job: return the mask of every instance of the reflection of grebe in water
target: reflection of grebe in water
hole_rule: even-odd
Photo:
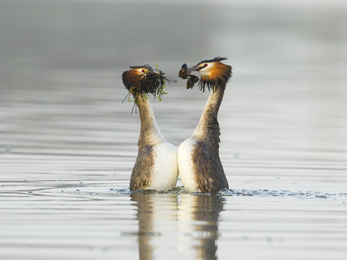
[[[159,193],[151,191],[142,191],[140,192],[135,192],[130,194],[132,202],[136,202],[131,205],[136,207],[137,211],[136,217],[138,221],[138,229],[136,233],[138,242],[139,256],[139,260],[164,259],[168,257],[168,248],[175,248],[177,243],[177,239],[171,235],[177,233],[177,207],[178,203],[177,200],[178,194],[168,193]]]
[[[160,131],[156,122],[152,108],[147,95],[156,91],[156,88],[160,87],[161,73],[156,72],[147,64],[142,66],[132,66],[130,70],[124,72],[122,76],[124,85],[135,98],[135,102],[139,109],[141,124],[141,130],[138,142],[138,155],[132,172],[130,184],[130,190],[133,191],[140,189],[154,189],[159,190],[168,189],[176,185],[178,175],[177,156],[177,151],[176,147],[165,140]]]
[[[184,251],[188,249],[193,248],[196,253],[196,257],[193,259],[217,259],[217,250],[218,248],[216,242],[219,236],[218,225],[219,213],[223,210],[224,198],[213,194],[209,196],[200,195],[196,196],[192,196],[191,194],[181,194],[180,201],[178,207],[178,234],[186,234],[179,237],[178,248],[179,251]]]
[[[229,187],[219,155],[220,129],[217,117],[227,83],[231,76],[232,69],[231,66],[223,64],[221,61],[227,58],[217,57],[211,60],[205,60],[188,69],[184,63],[180,72],[180,78],[185,73],[184,79],[193,71],[199,71],[201,78],[199,84],[201,89],[204,90],[205,86],[212,89],[211,93],[203,111],[202,115],[192,137],[186,140],[179,146],[178,153],[178,160],[180,177],[185,188],[191,191],[208,192],[217,192],[222,189]],[[189,79],[187,83],[193,83]],[[190,87],[193,87],[194,83]]]
[[[207,196],[193,196],[190,194],[159,193],[151,191],[144,191],[131,193],[131,201],[136,202],[132,204],[137,210],[138,229],[135,235],[137,236],[139,252],[139,259],[165,259],[169,254],[172,259],[178,259],[183,255],[190,257],[192,259],[217,259],[217,241],[219,236],[218,223],[219,214],[223,210],[224,198],[220,196],[213,195]]]

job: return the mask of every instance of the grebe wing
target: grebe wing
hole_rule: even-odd
[[[219,157],[218,150],[209,152],[210,151],[209,146],[202,142],[201,142],[196,145],[193,155],[195,170],[195,177],[198,184],[199,188],[202,192],[211,192],[209,193],[217,192],[224,188],[229,188],[228,183],[223,168],[222,164]]]
[[[138,155],[132,172],[130,183],[130,190],[133,191],[140,189],[145,189],[149,187],[151,178],[151,172],[153,167],[154,161],[153,150],[153,146],[145,146],[143,147],[139,147]]]

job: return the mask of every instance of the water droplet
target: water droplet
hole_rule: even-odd
[[[253,193],[252,192],[247,190],[243,190],[242,193],[243,196],[253,196]]]
[[[220,190],[219,193],[220,195],[227,196],[233,196],[232,191],[228,190],[230,189],[224,188]]]

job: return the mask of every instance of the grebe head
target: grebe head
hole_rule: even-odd
[[[146,96],[153,95],[154,98],[158,98],[161,102],[161,98],[164,94],[168,94],[164,90],[166,82],[173,83],[178,82],[169,78],[165,76],[165,73],[158,69],[152,69],[151,65],[145,64],[147,65],[135,66],[130,66],[131,69],[123,72],[122,77],[123,83],[129,92],[125,99],[131,94],[135,97],[135,104],[138,100],[141,95],[144,101]]]
[[[201,78],[199,84],[201,90],[205,90],[206,84],[209,90],[212,86],[213,92],[219,86],[225,87],[226,84],[230,78],[232,73],[232,67],[221,62],[223,60],[227,60],[227,57],[217,57],[209,60],[204,60],[200,62],[196,65],[192,67],[187,68],[186,65],[183,65],[181,70],[186,70],[186,74],[189,75],[193,71],[197,71],[201,74]]]
[[[160,70],[159,72],[155,72],[150,65],[146,64],[147,65],[135,66],[130,66],[131,69],[124,72],[123,71],[122,77],[123,83],[128,90],[131,91],[132,87],[139,85],[140,88],[137,90],[147,94],[146,87],[151,81],[154,85],[157,78],[158,79],[160,75]]]

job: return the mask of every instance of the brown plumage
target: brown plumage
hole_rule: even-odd
[[[130,183],[130,190],[133,191],[140,189],[148,189],[150,185],[151,173],[152,170],[154,165],[153,150],[153,145],[139,145],[138,154],[132,173]]]

